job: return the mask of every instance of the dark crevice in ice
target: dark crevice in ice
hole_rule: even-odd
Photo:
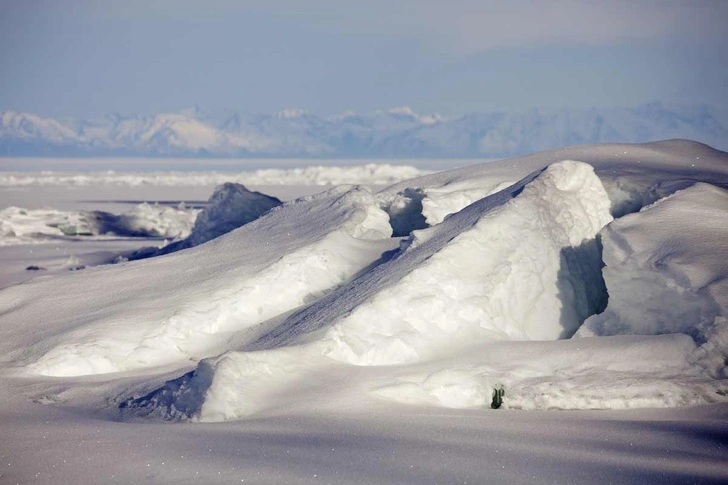
[[[602,255],[603,249],[601,239],[598,234],[596,239],[586,240],[576,247],[564,247],[560,253],[560,267],[557,280],[558,294],[562,302],[562,324],[564,328],[559,338],[564,339],[571,338],[586,319],[593,315],[601,313],[606,309],[609,297],[602,270],[605,266]],[[572,325],[575,320],[579,322],[577,326]]]

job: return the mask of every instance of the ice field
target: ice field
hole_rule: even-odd
[[[0,306],[0,478],[8,483],[128,483],[146,480],[168,483],[725,483],[728,470],[728,154],[692,141],[672,140],[655,143],[584,145],[437,172],[390,165],[254,173],[223,180],[224,175],[89,173],[85,174],[0,173],[0,258],[3,262]]]

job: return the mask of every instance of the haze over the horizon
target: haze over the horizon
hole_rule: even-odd
[[[92,117],[111,112],[126,114],[172,111],[195,105],[211,109],[233,108],[250,112],[273,112],[293,107],[328,115],[346,110],[367,111],[406,104],[421,112],[449,115],[470,112],[529,108],[633,106],[650,100],[728,107],[725,88],[728,84],[728,1],[681,1],[547,2],[520,0],[512,2],[458,1],[343,2],[330,0],[292,1],[166,1],[93,2],[84,0],[32,0],[24,2],[2,1],[0,20],[0,108],[34,112],[44,116]]]

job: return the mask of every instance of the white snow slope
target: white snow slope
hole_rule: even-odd
[[[0,384],[17,396],[107,418],[149,422],[148,416],[192,422],[229,443],[210,422],[256,418],[250,423],[296,423],[328,416],[341,418],[342,428],[357,433],[354,421],[402,431],[407,439],[428,440],[396,416],[423,413],[411,421],[438,427],[459,415],[474,423],[491,407],[494,389],[504,389],[502,408],[528,410],[649,408],[704,405],[700,420],[724,411],[728,398],[725,230],[728,213],[728,155],[685,140],[641,145],[603,145],[575,147],[435,174],[397,184],[378,193],[348,185],[282,205],[253,222],[200,246],[165,256],[35,280],[0,291]],[[711,444],[726,432],[718,426],[693,456],[671,464],[637,463],[631,483],[655,480],[662,466],[664,484],[698,476],[697,483],[718,483],[728,476]],[[636,443],[670,441],[651,424],[642,422]],[[469,481],[482,482],[492,475],[481,465],[462,464]],[[512,472],[501,477],[506,482],[541,481],[527,464],[528,477]],[[626,463],[631,451],[608,449],[608,463]],[[458,435],[478,450],[494,435],[464,437],[462,429]],[[515,425],[519,433],[532,431],[546,441],[544,427]],[[313,477],[281,476],[278,481],[306,482],[319,476],[306,464]],[[389,481],[369,468],[364,482]],[[426,461],[434,458],[433,450],[413,444],[409,450],[422,450]],[[463,414],[427,411],[431,407],[468,410]],[[597,481],[620,480],[606,471]],[[329,481],[353,482],[355,478],[329,477]],[[581,465],[600,463],[590,455]],[[400,482],[423,483],[412,476]]]
[[[373,194],[365,189],[341,187],[285,206],[211,243],[166,257],[91,269],[62,278],[39,278],[28,283],[3,290],[1,304],[5,322],[25,322],[7,327],[5,345],[11,341],[17,344],[3,350],[3,361],[28,366],[28,371],[46,375],[63,376],[115,372],[195,359],[211,354],[234,334],[303,304],[322,292],[344,282],[392,247],[386,213],[378,208]]]
[[[700,344],[702,357],[711,360],[706,364],[715,376],[727,377],[725,363],[728,356],[728,324],[726,320],[728,305],[728,191],[702,182],[661,200],[637,213],[626,216],[611,224],[602,231],[605,264],[604,275],[610,296],[609,305],[604,313],[590,317],[579,330],[578,337],[627,334],[649,335],[682,333],[690,335]]]

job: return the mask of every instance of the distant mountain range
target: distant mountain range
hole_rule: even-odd
[[[146,116],[109,115],[91,120],[44,118],[33,114],[9,111],[2,112],[0,126],[0,156],[95,156],[205,157],[418,158],[492,158],[513,156],[570,145],[609,142],[643,142],[673,138],[684,138],[702,142],[723,150],[728,150],[728,113],[705,106],[668,106],[655,102],[634,108],[531,110],[516,113],[502,112],[477,113],[456,117],[421,115],[406,107],[364,114],[348,112],[340,115],[323,117],[299,110],[289,109],[273,115],[249,114],[234,111],[212,112],[196,109]]]

